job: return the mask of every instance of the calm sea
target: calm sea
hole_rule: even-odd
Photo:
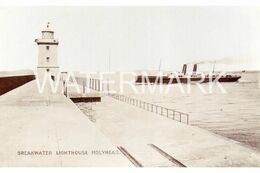
[[[134,86],[138,92],[136,93],[129,85],[128,87],[124,86],[123,94],[145,101],[169,108],[184,112],[190,114],[190,124],[196,126],[237,141],[254,148],[260,151],[260,84],[259,86],[260,78],[260,72],[245,72],[239,74],[243,77],[238,82],[228,83],[221,83],[221,85],[225,91],[225,93],[223,93],[219,86],[215,84],[212,87],[212,92],[210,92],[210,83],[201,84],[200,87],[194,84],[192,85],[183,84],[181,88],[178,84],[167,85],[134,85]],[[110,84],[109,89],[113,89],[117,90],[119,89],[118,85],[111,86]],[[110,77],[114,80],[118,83],[119,79],[118,77]],[[133,80],[134,78],[129,76],[124,79]],[[188,92],[188,86],[190,86],[190,92]],[[200,89],[203,88],[204,92]],[[108,85],[105,85],[104,88]]]
[[[184,93],[178,85],[174,84],[170,86],[166,85],[162,86],[161,91],[158,85],[154,92],[151,92],[151,87],[149,91],[148,85],[142,85],[136,86],[139,92],[140,91],[145,88],[145,93],[136,93],[131,90],[124,91],[126,95],[148,102],[185,112],[190,114],[190,121],[191,125],[197,126],[208,130],[218,134],[235,140],[241,142],[254,148],[260,151],[260,92],[259,81],[260,73],[256,72],[244,72],[246,73],[241,73],[242,77],[239,82],[229,83],[221,83],[222,87],[225,89],[226,93],[222,93],[221,89],[217,85],[213,85],[211,94],[209,91],[209,84],[202,84],[201,87],[204,88],[204,92],[196,85],[190,85],[190,92],[187,92],[187,85],[183,85]]]

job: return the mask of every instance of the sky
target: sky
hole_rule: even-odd
[[[215,66],[216,70],[232,71],[235,70],[260,70],[260,7],[234,7],[230,6],[222,7],[208,7],[204,6],[188,7],[175,6],[161,7],[117,7],[105,6],[93,7],[89,6],[83,7],[68,7],[0,7],[0,71],[8,70],[33,69],[37,68],[37,58],[38,52],[37,45],[34,40],[41,37],[41,32],[46,26],[47,22],[50,22],[50,26],[55,32],[55,37],[59,40],[58,57],[59,65],[62,70],[87,71],[108,71],[109,65],[109,53],[110,55],[110,71],[126,71],[146,69],[149,70],[158,70],[161,59],[161,69],[165,70],[180,71],[184,63],[205,62],[221,62]],[[213,65],[209,63],[202,63],[197,68],[201,70],[212,70]],[[224,62],[227,57],[228,61]]]

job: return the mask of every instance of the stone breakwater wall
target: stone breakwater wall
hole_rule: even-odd
[[[18,87],[35,79],[35,75],[25,75],[23,76],[12,76],[4,77],[0,77],[0,95],[2,95]]]

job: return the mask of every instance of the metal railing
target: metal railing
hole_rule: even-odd
[[[164,116],[173,120],[175,120],[184,123],[189,124],[189,114],[174,110],[174,109],[165,108],[165,107],[157,105],[140,100],[126,96],[119,94],[113,94],[109,93],[108,96],[110,96],[113,98],[118,100],[135,106],[145,110],[148,111]]]
[[[79,77],[76,77],[76,82],[80,85],[82,85],[83,91],[84,94],[85,92],[85,88],[87,87],[93,90],[100,91],[102,91],[103,85],[103,81],[101,79],[89,78],[87,79]]]
[[[108,96],[112,96],[111,97],[124,102],[135,106],[140,108],[166,117],[183,123],[189,124],[189,114],[178,111],[161,106],[150,103],[140,100],[123,95],[119,94],[111,93],[107,93]],[[83,89],[83,93],[85,93],[85,87],[89,87],[91,89],[98,91],[102,91],[103,87],[103,81],[99,79],[94,79],[92,78],[87,80],[80,78],[76,78],[76,81],[80,84],[82,84]]]

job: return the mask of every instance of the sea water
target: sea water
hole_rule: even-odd
[[[184,112],[189,114],[190,120],[190,124],[208,130],[212,132],[237,141],[242,143],[255,149],[260,150],[260,72],[245,72],[243,73],[239,73],[242,77],[238,82],[220,83],[221,85],[206,83],[199,85],[193,84],[189,85],[185,84],[180,85],[176,84],[166,85],[138,85],[134,84],[134,77],[129,75],[123,79],[132,80],[132,86],[124,87],[121,94],[147,102]],[[109,89],[119,92],[119,77],[112,77],[108,79],[115,81],[114,87],[111,83]],[[104,89],[107,85],[103,85]]]
[[[143,87],[145,87],[145,93],[137,93],[132,90],[128,90],[123,94],[145,101],[169,108],[170,108],[190,114],[190,124],[196,126],[203,128],[231,139],[235,140],[259,150],[260,150],[260,91],[259,82],[260,72],[246,72],[239,74],[243,76],[238,82],[224,83],[220,84],[224,88],[225,92],[222,92],[221,88],[215,84],[212,86],[208,83],[202,84],[200,87],[196,85],[183,85],[184,92],[177,84],[172,84],[169,90],[169,85],[163,85],[161,90],[158,85],[152,93],[148,85],[137,85],[138,91],[143,91]],[[201,91],[201,86],[205,90]],[[210,86],[212,89],[210,93]]]

